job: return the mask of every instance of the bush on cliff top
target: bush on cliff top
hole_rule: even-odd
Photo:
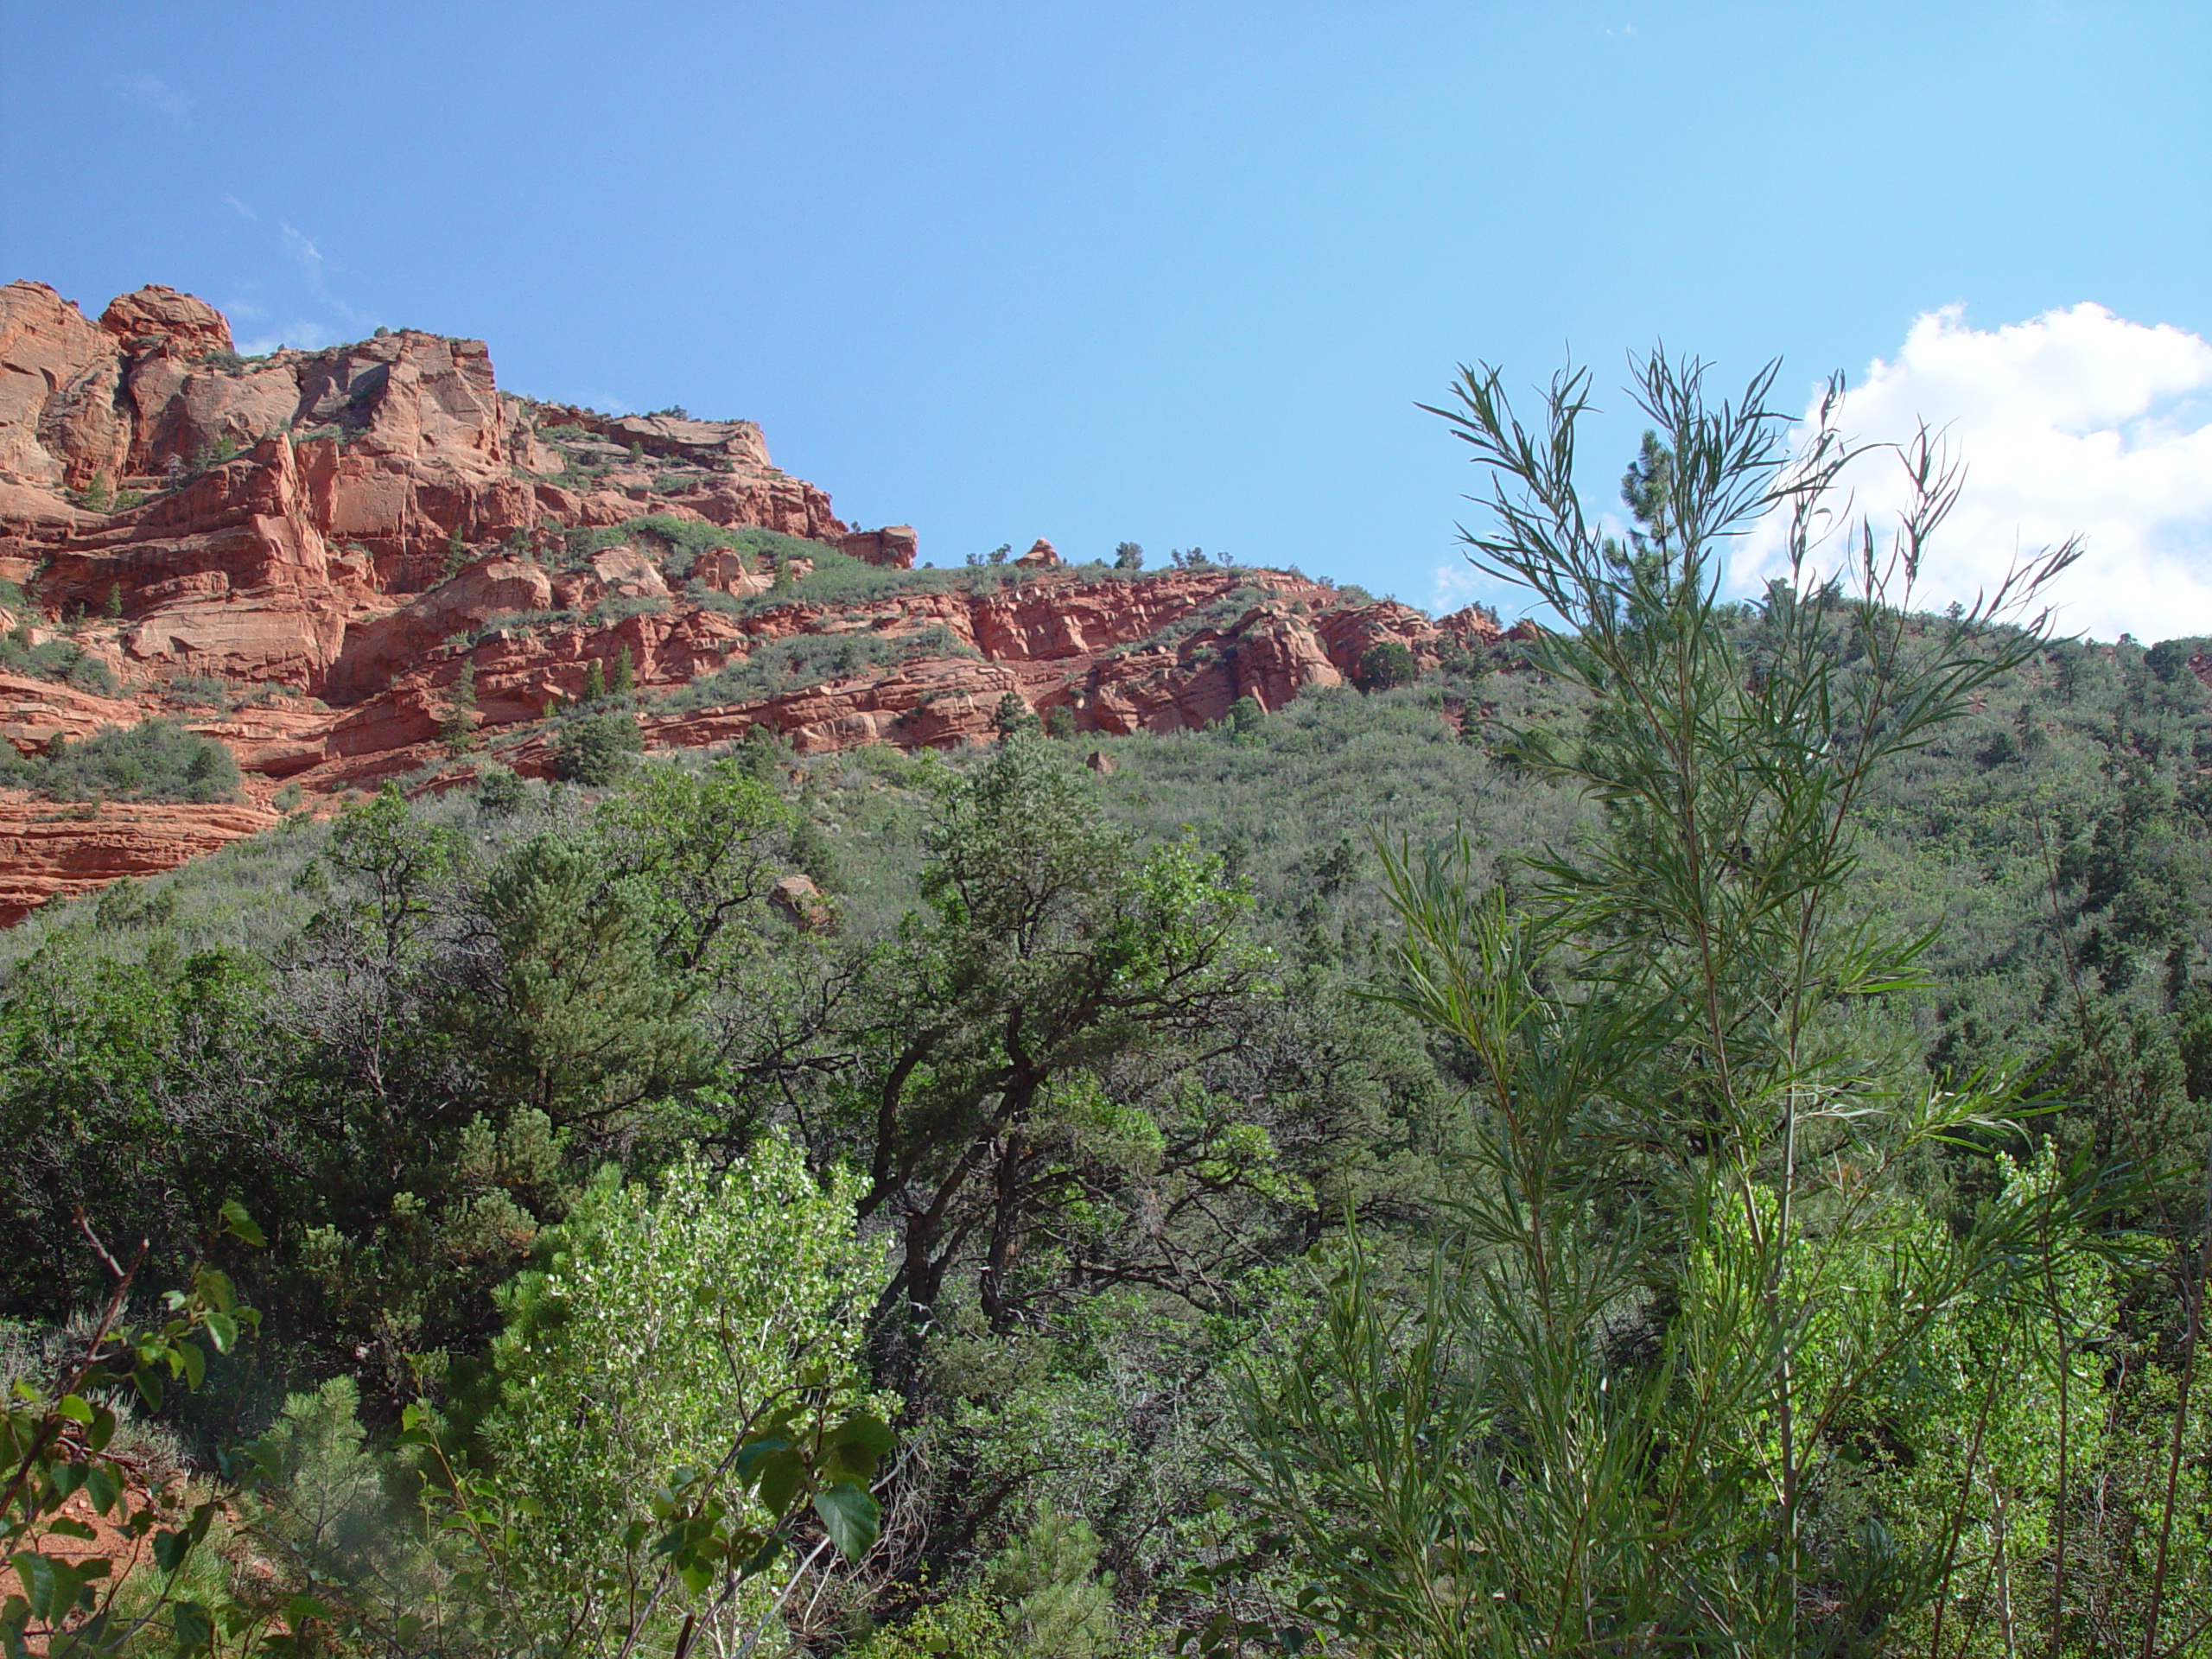
[[[238,768],[225,745],[155,716],[130,729],[105,726],[80,743],[70,744],[58,735],[46,753],[13,762],[10,779],[57,800],[84,801],[101,799],[203,804],[235,800],[239,783]]]

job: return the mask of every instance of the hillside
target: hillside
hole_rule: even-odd
[[[920,569],[910,527],[850,528],[822,489],[776,468],[756,423],[599,414],[500,391],[485,344],[403,330],[337,348],[240,359],[224,317],[195,297],[154,286],[115,299],[93,323],[44,284],[16,282],[0,299],[0,734],[24,756],[156,715],[227,746],[245,775],[238,810],[198,816],[193,836],[150,811],[119,823],[56,817],[22,799],[0,803],[0,921],[47,898],[172,865],[219,836],[261,827],[277,792],[308,807],[392,777],[445,787],[474,776],[473,751],[531,776],[550,770],[562,712],[621,682],[620,712],[650,748],[711,746],[764,727],[810,753],[874,742],[941,747],[989,735],[1006,696],[1083,734],[1176,731],[1220,721],[1240,696],[1275,710],[1307,689],[1344,683],[1378,644],[1401,643],[1423,667],[1498,638],[1493,620],[1473,608],[1438,621],[1283,570],[1208,566],[1152,573],[1068,563],[1044,540],[1007,563]]]
[[[1646,365],[1680,417],[1624,480],[1626,543],[1580,536],[1580,494],[1542,471],[1573,445],[1493,446],[1487,466],[1537,474],[1494,547],[1562,625],[1503,631],[1478,610],[1438,620],[1282,569],[1068,566],[1052,548],[932,569],[906,527],[853,531],[740,424],[552,410],[496,393],[481,350],[412,334],[241,365],[197,302],[151,292],[9,340],[75,342],[83,361],[16,376],[11,549],[19,705],[0,838],[0,1381],[22,1469],[10,1629],[117,1641],[82,1554],[124,1562],[116,1516],[194,1576],[125,1586],[187,1632],[217,1609],[238,1651],[392,1659],[762,1652],[1026,1659],[1276,1652],[1360,1656],[2192,1652],[2212,1622],[2212,1408],[2200,1378],[2212,1109],[2212,649],[2060,639],[2029,614],[1927,614],[1881,574],[1720,599],[1715,550],[1769,504],[1787,431]],[[1507,425],[1476,382],[1458,419],[1492,442]],[[351,429],[318,387],[363,385]]]

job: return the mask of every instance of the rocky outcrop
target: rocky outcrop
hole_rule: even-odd
[[[655,416],[612,417],[502,396],[483,343],[404,330],[332,349],[238,359],[220,313],[176,289],[150,287],[112,302],[96,327],[48,286],[22,282],[0,288],[0,577],[22,582],[41,574],[39,600],[51,614],[100,613],[114,594],[137,627],[124,653],[156,671],[185,670],[323,693],[346,628],[398,607],[444,576],[455,548],[554,546],[563,532],[657,513],[734,528],[753,526],[834,543],[847,531],[823,491],[773,467],[757,425]],[[671,466],[593,470],[543,435],[555,430],[621,463],[648,455]],[[896,531],[875,532],[896,558]]]
[[[112,300],[99,321],[100,327],[140,354],[167,349],[187,358],[234,352],[233,338],[226,318],[207,302],[164,285],[150,285]]]
[[[664,414],[611,416],[502,393],[483,343],[405,330],[327,350],[238,359],[221,314],[191,296],[153,286],[111,302],[96,325],[43,284],[0,287],[0,578],[31,584],[29,607],[0,620],[27,649],[65,640],[93,665],[72,677],[116,694],[0,673],[0,735],[25,754],[160,712],[231,747],[257,800],[296,785],[310,804],[452,759],[442,741],[468,675],[486,753],[525,773],[550,767],[549,714],[628,669],[649,747],[721,744],[766,726],[810,753],[882,741],[917,748],[989,740],[1006,696],[1078,733],[1171,732],[1223,721],[1240,697],[1276,710],[1306,690],[1344,684],[1378,643],[1402,643],[1424,667],[1498,642],[1497,620],[1476,607],[1433,621],[1402,604],[1347,603],[1335,588],[1288,573],[1198,564],[1147,575],[1071,566],[1042,537],[1007,568],[916,575],[849,603],[784,598],[836,552],[889,571],[914,569],[913,527],[849,528],[820,489],[774,467],[758,425]],[[273,820],[263,807],[63,808],[0,799],[0,914],[175,862]],[[697,527],[776,531],[819,544],[817,553],[715,543]],[[792,684],[791,663],[830,664],[845,663],[817,683]],[[701,681],[720,673],[733,700],[699,707]]]
[[[838,548],[848,556],[877,566],[903,569],[913,568],[918,552],[918,536],[911,525],[893,525],[873,531],[852,530],[839,538]]]
[[[48,489],[87,485],[103,469],[113,476],[129,447],[129,425],[115,409],[120,359],[114,339],[85,320],[76,307],[44,283],[16,282],[0,289],[0,474],[13,483]]]
[[[97,890],[119,879],[158,874],[232,841],[274,826],[281,816],[271,810],[245,805],[103,804],[73,808],[11,793],[0,794],[0,926],[10,925],[44,903]]]

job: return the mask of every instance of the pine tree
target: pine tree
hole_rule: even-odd
[[[466,659],[449,692],[449,712],[441,728],[441,736],[451,753],[459,754],[466,753],[476,747],[478,715],[474,662]]]
[[[443,579],[449,579],[459,572],[468,563],[468,550],[463,541],[460,529],[457,525],[449,532],[442,574]]]
[[[119,619],[123,613],[123,602],[119,584],[112,584],[104,606],[104,613],[110,619]]]
[[[588,703],[595,702],[604,699],[608,693],[603,662],[594,658],[588,666],[582,700]]]
[[[626,645],[620,650],[616,659],[610,693],[615,697],[623,698],[632,696],[635,690],[634,671],[631,649]]]
[[[1019,693],[1009,690],[1002,696],[995,713],[994,727],[1001,741],[1009,741],[1019,736],[1041,734],[1042,723]]]

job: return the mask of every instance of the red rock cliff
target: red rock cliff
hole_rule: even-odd
[[[0,616],[26,645],[60,627],[118,683],[113,696],[0,674],[0,734],[24,751],[162,710],[231,745],[261,802],[284,779],[325,796],[442,760],[459,677],[472,673],[479,734],[524,771],[546,764],[545,713],[628,657],[649,746],[719,743],[765,724],[810,751],[871,742],[943,746],[988,735],[1006,694],[1082,732],[1166,731],[1219,721],[1241,696],[1275,709],[1307,688],[1341,683],[1376,642],[1399,639],[1425,664],[1497,639],[1491,619],[1472,610],[1435,622],[1402,605],[1346,605],[1333,588],[1281,572],[1198,568],[1141,577],[1070,564],[1042,537],[1011,568],[915,575],[855,603],[809,603],[804,578],[836,555],[895,571],[913,569],[918,542],[908,525],[861,531],[838,520],[824,492],[775,467],[758,425],[665,415],[611,416],[503,394],[483,343],[405,330],[327,350],[238,359],[222,315],[193,296],[153,286],[112,301],[96,324],[42,283],[0,287],[0,576],[28,589],[24,613]],[[168,863],[267,820],[258,809],[149,808],[103,822],[19,805],[0,847],[0,920],[38,899]],[[799,634],[849,642],[849,669],[788,685],[755,654]],[[168,685],[175,675],[219,678],[256,699],[217,715],[181,709]],[[816,547],[748,553],[743,531],[798,537]],[[630,524],[622,546],[575,537]]]

